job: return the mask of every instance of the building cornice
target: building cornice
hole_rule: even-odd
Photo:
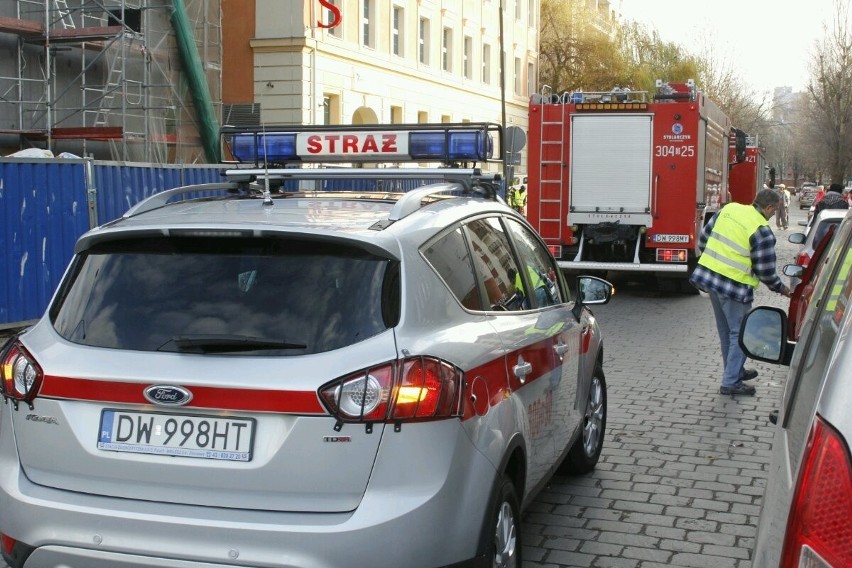
[[[313,39],[305,37],[289,38],[254,38],[249,41],[249,45],[254,51],[259,53],[294,52],[315,49],[317,45],[317,41]]]

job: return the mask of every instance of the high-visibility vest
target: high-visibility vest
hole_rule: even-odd
[[[703,253],[697,263],[730,279],[756,288],[759,284],[759,280],[753,273],[750,252],[750,237],[762,226],[768,226],[768,220],[752,205],[729,203],[719,213]]]
[[[546,284],[539,273],[531,266],[527,266],[528,272],[533,289],[546,286]],[[515,287],[522,293],[526,295],[521,278],[520,273],[516,273],[515,280]]]
[[[524,191],[523,193],[517,188],[511,188],[509,195],[509,205],[512,207],[524,207],[526,200],[526,194]]]

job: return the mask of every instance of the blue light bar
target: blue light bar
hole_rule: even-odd
[[[469,161],[487,161],[493,156],[494,144],[488,128],[455,128],[447,126],[428,129],[361,130],[357,129],[339,130],[325,129],[292,131],[246,132],[233,133],[225,137],[232,157],[241,163],[336,162],[379,162],[432,161],[448,162]]]
[[[481,131],[456,131],[447,133],[432,131],[422,132],[412,132],[409,137],[409,152],[412,158],[416,159],[462,161],[468,160],[481,161],[487,160],[493,154],[493,145],[490,137]]]
[[[263,162],[266,156],[266,161],[277,162],[286,162],[298,160],[298,156],[296,152],[296,133],[270,133],[236,134],[231,138],[230,149],[233,156],[237,161],[245,163],[254,162]]]

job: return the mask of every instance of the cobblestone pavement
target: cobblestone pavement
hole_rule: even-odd
[[[749,568],[772,439],[772,428],[767,416],[778,404],[788,368],[762,363],[748,363],[759,371],[755,397],[733,397],[718,394],[721,359],[710,301],[699,296],[664,295],[645,285],[621,283],[611,304],[594,308],[605,336],[605,370],[608,387],[608,420],[605,445],[598,468],[586,477],[555,477],[525,512],[524,568]],[[792,261],[797,247],[786,241],[788,234],[803,229],[796,224],[806,213],[792,207],[789,230],[777,231],[779,268]],[[788,300],[760,286],[754,304],[787,308]],[[8,331],[0,330],[0,343]]]
[[[721,358],[710,301],[700,296],[664,295],[643,284],[621,284],[610,304],[594,308],[605,338],[604,369],[608,385],[608,422],[604,449],[597,469],[586,477],[556,477],[524,514],[524,568],[643,568],[670,567],[749,568],[770,454],[773,430],[767,415],[778,406],[788,368],[750,360],[747,365],[759,371],[756,397],[733,397],[719,394]],[[786,241],[789,234],[804,229],[796,224],[807,212],[791,209],[789,230],[776,230],[774,220],[769,221],[778,241],[779,270],[792,261],[798,247]],[[771,305],[786,309],[790,301],[760,285],[753,305]]]

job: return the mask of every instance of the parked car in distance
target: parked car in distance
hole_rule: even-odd
[[[73,260],[43,318],[0,350],[0,504],[0,550],[11,568],[36,566],[221,568],[265,566],[407,568],[478,566],[521,568],[523,510],[555,473],[582,474],[596,467],[604,442],[607,406],[602,334],[589,306],[610,301],[613,285],[599,278],[578,276],[575,297],[541,237],[499,197],[500,175],[456,164],[486,161],[497,147],[498,124],[287,126],[224,130],[224,145],[240,163],[226,172],[226,182],[165,190],[135,205],[121,218],[80,237]],[[431,168],[338,167],[354,156],[369,162],[429,162]],[[295,168],[306,160],[339,166]]]
[[[803,186],[798,195],[799,199],[799,209],[806,209],[812,205],[813,205],[816,198],[817,193],[819,193],[819,186],[813,185]]]
[[[788,326],[788,340],[797,341],[801,331],[801,326],[812,295],[814,285],[817,277],[826,264],[825,252],[828,248],[835,231],[837,225],[830,224],[826,233],[819,241],[807,266],[803,267],[797,264],[789,264],[784,266],[783,273],[791,278],[791,282],[795,279],[799,282],[795,287],[791,287],[791,296],[787,314]]]
[[[815,189],[817,185],[815,182],[805,182],[801,184],[802,185],[795,190],[797,194],[806,189]]]
[[[816,195],[818,191],[816,186],[808,186],[802,188],[798,193],[798,200],[800,209],[805,209],[810,207],[814,202]]]
[[[817,278],[797,343],[788,339],[786,314],[781,309],[762,306],[753,309],[744,319],[739,342],[748,356],[757,360],[790,365],[779,411],[766,487],[758,523],[753,567],[767,568],[808,566],[836,568],[852,566],[852,457],[849,450],[852,436],[852,341],[848,341],[852,326],[852,218],[848,216],[838,228],[826,253],[824,264]]]
[[[803,268],[807,267],[814,253],[816,245],[827,232],[830,226],[839,224],[844,218],[848,210],[844,209],[825,209],[818,214],[810,223],[805,226],[804,232],[799,232],[793,233],[788,236],[788,241],[792,243],[801,245],[794,258],[796,264]],[[790,288],[793,289],[799,284],[800,280],[797,276],[790,276]]]

